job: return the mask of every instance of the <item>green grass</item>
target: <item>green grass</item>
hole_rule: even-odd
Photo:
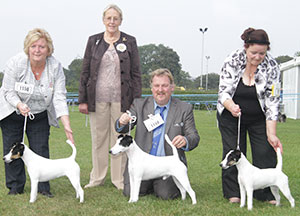
[[[24,194],[15,196],[7,196],[8,190],[5,186],[4,164],[0,164],[0,215],[23,215],[27,216],[38,215],[61,215],[65,216],[70,215],[155,215],[240,215],[300,215],[300,210],[298,201],[300,198],[300,175],[298,166],[300,163],[299,151],[300,129],[300,121],[288,119],[286,123],[282,123],[278,124],[278,135],[284,145],[283,166],[284,172],[289,176],[291,192],[296,201],[296,207],[291,209],[288,201],[282,196],[282,203],[280,207],[276,207],[272,206],[267,203],[254,200],[253,209],[250,213],[246,208],[239,208],[239,204],[230,204],[222,197],[221,182],[221,169],[219,165],[222,153],[221,140],[219,132],[216,126],[215,111],[211,115],[206,111],[197,111],[195,113],[196,124],[201,138],[199,146],[194,150],[187,154],[189,169],[189,175],[191,184],[197,195],[197,204],[193,206],[188,195],[184,202],[179,199],[168,201],[163,201],[151,195],[140,198],[138,202],[134,204],[129,204],[128,199],[122,195],[122,192],[114,188],[111,183],[109,173],[103,186],[90,189],[85,189],[85,201],[82,205],[75,197],[75,192],[71,185],[66,177],[59,178],[51,181],[51,191],[55,197],[51,199],[38,195],[37,201],[33,204],[29,204],[30,188],[30,179],[26,182]],[[83,186],[89,182],[89,174],[92,168],[91,159],[91,140],[89,127],[85,128],[85,116],[79,113],[75,108],[75,112],[70,112],[72,127],[78,152],[76,159],[81,168],[81,185]],[[71,148],[65,142],[65,135],[62,128],[59,129],[51,127],[50,152],[51,158],[60,158],[69,156],[71,153]],[[2,146],[0,152],[2,156]]]

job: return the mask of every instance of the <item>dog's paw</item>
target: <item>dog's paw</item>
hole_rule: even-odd
[[[295,202],[291,203],[291,208],[294,208],[295,206]]]
[[[243,208],[245,205],[246,204],[240,204],[240,208]]]
[[[130,203],[134,203],[138,201],[138,200],[135,199],[131,199],[127,202]]]
[[[252,211],[252,206],[247,208],[249,210],[247,211]]]

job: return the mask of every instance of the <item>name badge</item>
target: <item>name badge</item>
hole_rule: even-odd
[[[15,91],[20,92],[18,93],[32,94],[33,92],[34,85],[30,84],[20,83],[22,82],[16,82],[15,85]]]
[[[155,114],[157,115],[152,115],[148,117],[150,118],[144,121],[144,125],[145,125],[148,131],[149,132],[150,132],[164,123],[164,121],[160,115],[161,114]]]
[[[279,97],[280,95],[281,86],[279,82],[272,85],[272,96],[274,96]]]

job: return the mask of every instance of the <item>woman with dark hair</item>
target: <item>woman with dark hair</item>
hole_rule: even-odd
[[[223,159],[230,149],[237,149],[238,125],[238,119],[241,115],[240,134],[240,149],[246,156],[247,148],[247,132],[249,137],[252,155],[252,159],[253,165],[259,168],[272,168],[276,166],[276,152],[273,150],[279,147],[282,151],[282,145],[276,134],[276,123],[279,111],[279,107],[280,71],[278,65],[268,52],[270,43],[267,33],[261,29],[248,28],[244,32],[241,37],[244,42],[244,49],[236,50],[226,58],[220,74],[219,92],[218,96],[217,115],[223,146]],[[240,193],[237,178],[237,171],[236,167],[232,167],[226,170],[222,170],[222,178],[223,194],[230,202],[235,203],[240,201]],[[268,201],[274,205],[274,198],[269,188],[261,190],[254,191],[254,197],[259,200],[264,201]]]

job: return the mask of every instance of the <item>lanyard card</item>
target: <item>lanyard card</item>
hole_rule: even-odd
[[[33,92],[34,85],[30,84],[20,83],[22,82],[16,82],[15,85],[15,91],[20,92],[18,93],[32,94]]]
[[[148,131],[149,132],[150,132],[156,128],[164,123],[164,121],[160,115],[161,114],[155,114],[157,115],[152,116],[154,115],[149,116],[149,119],[145,120],[144,123]]]

